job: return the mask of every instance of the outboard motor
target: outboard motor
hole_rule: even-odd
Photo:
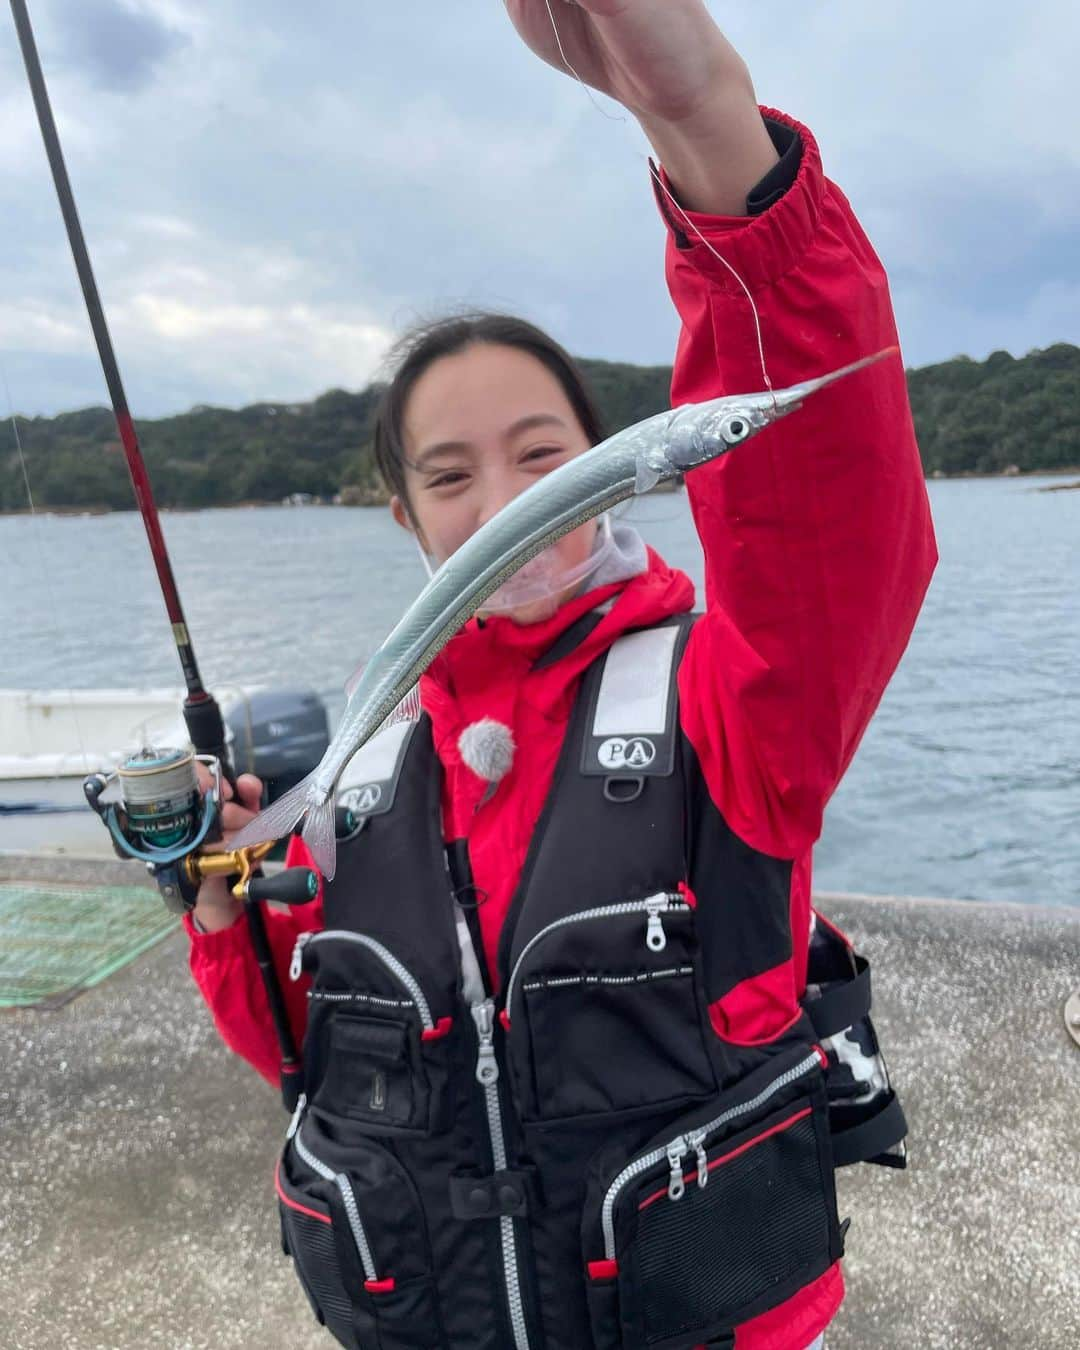
[[[265,783],[267,801],[274,801],[313,770],[323,757],[330,740],[327,712],[319,696],[311,689],[275,689],[257,691],[235,705],[225,718],[231,735],[233,760],[236,773],[253,773]]]

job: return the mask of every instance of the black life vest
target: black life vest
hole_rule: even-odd
[[[427,718],[386,731],[356,757],[345,792],[363,826],[338,844],[338,874],[325,891],[325,930],[301,940],[292,967],[312,976],[302,1096],[277,1171],[283,1239],[317,1316],[343,1345],[370,1350],[568,1350],[732,1345],[735,1328],[818,1278],[843,1254],[832,1173],[836,1162],[871,1157],[898,1163],[905,1128],[869,1023],[869,970],[832,927],[814,923],[808,998],[796,1024],[763,1045],[731,1046],[714,1033],[706,1006],[741,979],[791,958],[790,863],[754,851],[731,833],[708,796],[692,749],[678,728],[675,674],[691,623],[686,617],[622,638],[586,672],[500,945],[498,999],[487,986],[466,846],[442,841],[441,774]]]

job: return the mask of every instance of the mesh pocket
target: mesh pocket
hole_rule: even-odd
[[[673,1123],[615,1171],[608,1151],[598,1154],[591,1171],[583,1237],[590,1285],[592,1325],[596,1346],[674,1350],[732,1339],[743,1324],[782,1303],[826,1272],[842,1254],[828,1130],[827,1100],[818,1056],[803,1047],[744,1080],[734,1101],[728,1097]]]
[[[709,1155],[708,1184],[703,1188],[692,1177],[680,1201],[669,1200],[666,1188],[641,1200],[637,1247],[642,1294],[642,1312],[649,1342],[708,1323],[743,1321],[744,1312],[789,1282],[808,1264],[829,1263],[830,1239],[828,1191],[820,1164],[815,1130],[809,1106],[790,1120],[764,1125],[754,1138]]]
[[[358,1344],[352,1327],[352,1303],[345,1291],[330,1222],[313,1217],[283,1203],[281,1209],[283,1226],[288,1252],[293,1258],[301,1282],[317,1316],[343,1345],[356,1348]]]

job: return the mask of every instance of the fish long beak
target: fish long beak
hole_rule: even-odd
[[[820,377],[801,382],[782,390],[766,392],[753,396],[754,409],[762,413],[768,424],[800,408],[806,399],[822,389],[889,356],[899,355],[899,346],[893,345]]]

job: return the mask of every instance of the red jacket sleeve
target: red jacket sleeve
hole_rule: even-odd
[[[279,1085],[281,1058],[262,978],[256,962],[245,917],[240,918],[228,928],[212,933],[198,933],[188,915],[183,922],[191,938],[190,969],[224,1042],[275,1086]],[[323,928],[321,896],[310,904],[283,911],[264,905],[267,933],[275,967],[284,996],[295,1041],[300,1046],[306,1024],[308,977],[292,982],[288,974],[293,948],[299,933]],[[291,839],[285,860],[289,866],[310,865],[310,858],[302,841]]]
[[[911,634],[936,558],[928,501],[899,357],[890,357],[813,397],[799,410],[724,457],[687,475],[688,493],[706,560],[706,615],[695,628],[680,674],[683,726],[700,759],[709,791],[731,828],[755,848],[782,857],[797,856],[819,837],[824,807],[848,764]],[[770,109],[767,114],[799,129],[804,149],[797,181],[761,216],[744,218],[691,217],[700,231],[741,276],[755,299],[770,382],[778,389],[896,344],[896,333],[885,273],[843,194],[823,176],[817,145],[808,130]],[[683,323],[673,376],[673,404],[764,388],[752,310],[740,285],[669,207],[668,284]]]

